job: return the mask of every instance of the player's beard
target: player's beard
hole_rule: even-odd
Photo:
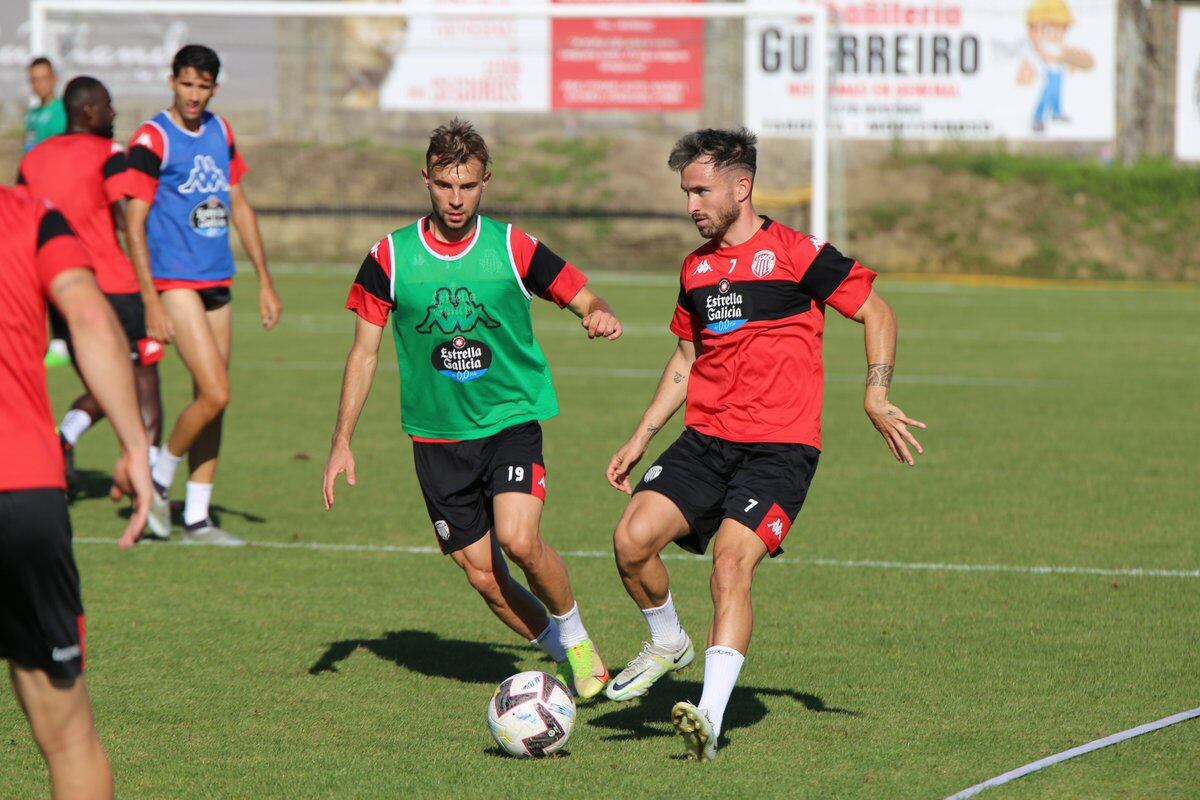
[[[741,210],[736,202],[718,211],[715,218],[710,215],[701,220],[694,220],[699,233],[704,237],[708,239],[720,238],[738,218]]]
[[[464,218],[462,222],[457,224],[457,227],[448,220],[442,213],[435,204],[432,207],[432,213],[436,218],[441,228],[448,231],[453,230],[469,230],[474,223],[477,213],[477,208],[468,214],[464,213]]]

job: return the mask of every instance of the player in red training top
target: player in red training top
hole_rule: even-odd
[[[26,154],[21,161],[18,179],[34,196],[50,200],[64,215],[89,255],[98,283],[118,317],[127,338],[144,426],[151,446],[151,463],[160,438],[162,416],[157,363],[164,351],[161,344],[147,336],[142,302],[133,268],[119,244],[116,231],[125,227],[125,199],[126,157],[123,147],[113,141],[113,124],[116,114],[106,87],[93,77],[79,76],[68,83],[63,95],[68,121],[66,133],[44,141]],[[103,417],[103,411],[93,394],[86,391],[72,405],[59,424],[68,488],[75,489],[74,446],[85,431]]]
[[[55,798],[111,798],[112,780],[104,751],[95,733],[89,696],[83,680],[85,629],[77,568],[73,559],[61,456],[50,412],[43,360],[46,343],[46,300],[60,310],[74,338],[76,363],[112,423],[123,452],[114,472],[120,486],[135,496],[135,508],[120,544],[131,547],[147,520],[151,490],[146,440],[139,416],[125,338],[116,317],[88,269],[88,257],[62,215],[46,202],[6,187],[0,187],[0,443],[0,635],[0,658],[8,660],[14,691],[48,765]]]
[[[826,305],[864,325],[868,367],[865,410],[899,462],[914,464],[908,447],[923,451],[906,426],[924,427],[888,401],[897,331],[893,310],[871,287],[876,275],[823,242],[756,215],[751,197],[756,166],[756,137],[743,129],[734,131],[702,130],[679,139],[669,158],[669,167],[680,172],[690,216],[708,242],[685,258],[671,331],[680,338],[649,406],[631,439],[613,455],[606,474],[612,486],[630,494],[629,476],[652,438],[686,399],[685,431],[645,473],[614,533],[615,552],[622,581],[646,618],[651,640],[605,690],[611,699],[624,700],[643,695],[658,678],[691,662],[695,651],[677,616],[660,552],[671,542],[699,554],[715,539],[711,586],[715,611],[706,650],[703,691],[699,703],[678,702],[671,715],[677,732],[684,737],[690,759],[714,759],[724,712],[744,659],[752,628],[750,590],[754,571],[765,555],[776,556],[804,501],[819,458],[823,368],[821,349]]]

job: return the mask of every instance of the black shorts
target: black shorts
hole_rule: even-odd
[[[483,439],[441,444],[414,441],[413,448],[416,472],[442,553],[450,553],[467,547],[486,535],[493,526],[492,497],[503,492],[522,492],[545,500],[545,471],[542,453],[542,430],[536,421],[513,426]]]
[[[116,315],[129,343],[131,361],[137,365],[149,366],[160,361],[164,351],[161,344],[148,338],[145,322],[145,312],[144,303],[139,293],[105,295]],[[73,345],[68,331],[65,337],[73,361],[75,357]]]
[[[0,492],[0,657],[22,667],[40,669],[56,677],[76,677],[84,670],[84,619],[78,574],[71,549],[71,532],[65,493],[58,488]]]
[[[773,557],[783,552],[781,545],[802,507],[818,463],[819,451],[814,447],[800,444],[732,442],[703,434],[689,428],[661,454],[634,489],[634,493],[650,490],[665,496],[679,508],[692,531],[675,543],[687,551],[702,555],[724,519],[731,519],[754,530]]]
[[[221,286],[219,287],[211,287],[199,290],[198,293],[206,311],[215,311],[231,303],[231,287],[227,286]]]

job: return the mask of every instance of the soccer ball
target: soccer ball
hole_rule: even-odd
[[[501,683],[487,705],[488,724],[496,743],[511,756],[539,758],[560,751],[568,741],[575,719],[575,705],[566,686],[552,675],[535,670],[516,674]]]

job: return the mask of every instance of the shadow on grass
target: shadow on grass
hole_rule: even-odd
[[[622,704],[617,709],[589,719],[586,724],[618,731],[601,738],[611,741],[642,739],[652,737],[674,735],[670,722],[672,706],[680,700],[689,699],[693,701],[701,695],[702,685],[699,681],[670,680],[661,682],[646,695],[638,700]],[[857,717],[859,712],[842,708],[830,707],[818,696],[791,690],[739,685],[735,687],[725,714],[721,736],[722,742],[728,741],[728,732],[740,728],[748,728],[758,723],[770,713],[764,698],[773,698],[795,702],[809,712]]]
[[[443,638],[431,632],[415,630],[389,631],[378,638],[349,639],[330,643],[325,652],[308,670],[311,675],[338,671],[338,665],[357,652],[366,652],[404,668],[424,675],[447,678],[468,683],[496,683],[519,671],[519,650],[526,654],[529,648],[513,648],[509,653],[502,645]]]
[[[70,501],[101,499],[108,498],[112,481],[111,475],[106,472],[88,469],[78,469],[77,474],[77,481],[73,490],[70,494]],[[220,505],[211,505],[210,514],[215,524],[220,525],[222,516],[226,515],[239,518],[244,522],[256,524],[266,523],[267,519],[255,513],[231,508]],[[172,520],[174,525],[183,526],[182,518],[183,504],[175,500],[171,505]],[[131,513],[127,499],[115,505],[116,515],[127,520]]]

